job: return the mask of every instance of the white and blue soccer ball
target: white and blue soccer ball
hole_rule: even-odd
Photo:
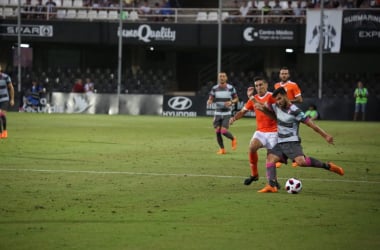
[[[286,181],[285,188],[285,189],[288,193],[293,194],[298,194],[302,189],[302,182],[298,179],[294,178],[290,178]]]

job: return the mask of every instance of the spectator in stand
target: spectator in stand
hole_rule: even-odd
[[[149,7],[149,2],[148,0],[144,0],[142,4],[139,8],[138,11],[139,15],[147,15],[151,14],[152,11],[150,5]]]
[[[274,6],[272,8],[271,15],[274,15],[279,16],[283,15],[282,9],[283,11],[283,9],[280,3],[280,0],[275,0],[274,2]],[[282,18],[272,18],[271,22],[276,23],[280,23],[284,21],[285,20],[281,17]]]
[[[264,15],[269,15],[271,12],[272,8],[269,3],[271,1],[267,0],[264,0],[264,4],[262,8],[261,9],[261,14]],[[264,21],[264,23],[268,23],[270,20],[267,18],[265,18]]]
[[[34,10],[36,14],[37,15],[35,15],[37,19],[43,19],[45,18],[44,13],[46,10],[45,11],[45,6],[43,5],[42,0],[37,0],[37,2],[34,8]]]
[[[83,83],[82,79],[77,79],[75,82],[74,87],[73,85],[72,92],[75,93],[84,93],[85,91],[83,84]]]
[[[22,18],[27,19],[32,19],[34,10],[34,6],[32,5],[31,0],[26,0],[26,1],[23,5],[22,14]]]
[[[173,9],[172,11],[171,5],[169,1],[170,0],[162,0],[160,8],[160,13],[163,17],[162,16],[162,21],[166,21],[170,19],[170,16],[174,14]]]
[[[94,84],[91,80],[90,78],[86,78],[86,82],[84,86],[84,89],[85,93],[92,94],[90,93],[94,93]]]
[[[245,23],[247,21],[246,17],[250,12],[251,6],[252,8],[252,3],[251,1],[243,0],[241,3],[241,4],[239,8],[240,22]]]
[[[296,7],[293,8],[293,12],[294,16],[298,19],[296,21],[300,23],[304,23],[305,21],[306,10],[305,9],[304,2],[301,0],[297,0],[297,4]]]
[[[358,81],[357,86],[357,87],[354,92],[355,104],[355,108],[354,119],[352,120],[356,121],[358,118],[359,112],[361,112],[363,121],[365,120],[366,104],[367,104],[368,92],[367,88],[365,88],[362,81]]]
[[[56,8],[57,4],[52,0],[48,0],[45,4],[47,13],[48,13],[50,19],[51,18],[55,17],[56,12]]]

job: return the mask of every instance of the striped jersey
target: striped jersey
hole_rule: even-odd
[[[0,73],[0,102],[4,102],[9,101],[8,84],[12,83],[11,82],[11,78],[8,75],[4,73]]]
[[[227,107],[223,104],[227,101],[230,101],[235,98],[237,97],[237,92],[235,88],[231,85],[227,83],[226,87],[222,87],[218,84],[214,86],[213,86],[209,94],[209,95],[213,97],[213,100],[216,106],[215,115],[231,115],[231,107]]]
[[[282,109],[275,104],[271,104],[271,108],[276,114],[277,119],[278,139],[278,143],[288,142],[295,141],[300,141],[299,132],[299,126],[300,122],[305,122],[310,118],[299,108],[296,105],[292,104],[286,109]]]

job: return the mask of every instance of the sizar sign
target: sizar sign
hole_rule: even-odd
[[[2,24],[0,27],[0,33],[1,35],[12,36],[17,36],[19,31],[22,36],[47,37],[52,37],[53,35],[53,26],[51,25],[24,25],[20,26],[20,30],[17,25],[9,24]]]

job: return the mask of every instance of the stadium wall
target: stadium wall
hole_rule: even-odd
[[[108,94],[83,94],[65,93],[53,92],[49,101],[45,100],[42,101],[42,107],[36,110],[28,109],[25,112],[58,113],[106,114],[115,115],[115,114],[136,115],[155,115],[173,117],[186,117],[213,116],[215,107],[206,105],[207,101],[207,96],[162,95]],[[335,98],[305,98],[303,103],[298,106],[306,111],[310,104],[316,104],[322,120],[352,120],[354,108],[354,100]],[[369,98],[367,113],[367,120],[372,121],[380,121],[380,115],[378,111],[380,108],[379,102],[374,98]],[[234,112],[240,110],[244,105],[245,101],[241,100],[235,107]],[[245,117],[255,117],[255,113],[249,112]]]

